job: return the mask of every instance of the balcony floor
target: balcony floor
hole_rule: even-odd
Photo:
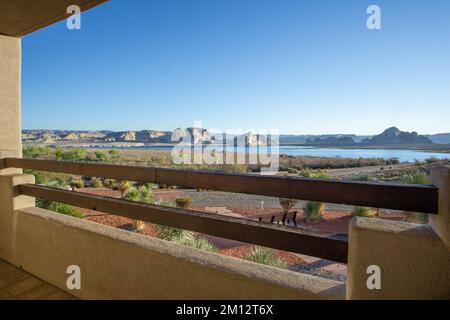
[[[77,298],[49,284],[14,266],[0,259],[0,300],[72,300]]]

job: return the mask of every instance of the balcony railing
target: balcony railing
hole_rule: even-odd
[[[193,188],[285,198],[372,207],[434,214],[438,213],[438,187],[426,185],[411,185],[355,182],[287,177],[265,176],[250,174],[237,174],[187,170],[88,163],[14,158],[4,158],[0,163],[0,168],[18,168],[78,175],[170,185],[187,188]],[[348,247],[347,236],[313,232],[285,226],[274,225],[246,219],[211,214],[185,209],[167,207],[71,191],[44,186],[27,184],[18,187],[18,194],[42,198],[79,207],[157,224],[179,228],[234,240],[317,257],[339,262],[346,263]]]

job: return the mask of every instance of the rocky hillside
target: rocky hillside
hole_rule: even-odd
[[[420,135],[416,132],[406,132],[402,131],[395,127],[392,127],[385,130],[384,132],[369,139],[366,139],[362,141],[363,144],[374,145],[382,145],[403,144],[432,144],[433,142],[428,138],[422,135]]]

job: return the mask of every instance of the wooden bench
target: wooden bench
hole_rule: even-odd
[[[280,224],[284,225],[288,225],[292,221],[297,228],[296,216],[297,218],[297,211],[291,211],[293,212],[286,213],[282,213],[271,215],[272,216],[259,217],[259,221],[262,222]]]

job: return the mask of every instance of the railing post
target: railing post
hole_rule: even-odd
[[[433,168],[431,176],[432,182],[439,190],[439,211],[437,215],[430,215],[430,225],[422,225],[367,218],[354,218],[351,222],[349,228],[349,247],[348,266],[347,299],[450,299],[450,167],[446,166]],[[379,288],[374,286],[378,276]]]
[[[439,188],[439,211],[438,215],[434,215],[430,217],[430,224],[435,231],[440,237],[445,244],[450,250],[450,166],[440,166],[432,169],[431,178],[433,184]]]
[[[34,176],[30,175],[16,174],[9,174],[7,175],[0,175],[0,258],[13,263],[15,255],[14,250],[16,242],[15,238],[17,229],[21,225],[14,211],[35,206],[35,199],[31,197],[18,194],[18,186],[22,184],[34,184],[35,180]]]

